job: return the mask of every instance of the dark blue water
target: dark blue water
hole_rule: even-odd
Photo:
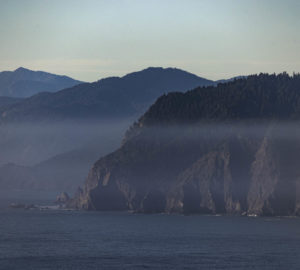
[[[138,269],[278,269],[300,269],[300,218],[260,218],[238,217],[192,216],[168,215],[150,215],[119,213],[80,212],[25,210],[0,210],[0,269]]]

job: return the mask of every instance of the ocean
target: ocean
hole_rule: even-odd
[[[284,270],[300,269],[300,218],[277,218],[221,216],[207,216],[193,215],[189,216],[157,214],[134,214],[118,212],[85,212],[81,211],[35,210],[12,209],[2,208],[0,212],[0,269],[8,270],[56,269],[171,269],[256,269]]]

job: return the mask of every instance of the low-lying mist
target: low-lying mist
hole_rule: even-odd
[[[26,194],[37,195],[42,191],[60,192],[63,191],[74,192],[78,187],[82,185],[93,163],[101,157],[117,149],[120,145],[125,131],[132,122],[132,118],[125,119],[101,120],[46,122],[48,123],[32,123],[12,124],[0,126],[0,145],[1,149],[0,164],[0,189],[14,191],[19,197],[23,190]]]
[[[183,170],[189,166],[207,153],[214,151],[227,143],[236,154],[243,148],[243,153],[248,152],[251,159],[255,159],[255,153],[266,140],[275,145],[282,158],[288,159],[295,156],[295,151],[300,148],[299,140],[300,136],[300,122],[294,121],[287,122],[281,121],[256,121],[217,123],[198,123],[177,125],[155,126],[143,126],[137,123],[128,129],[132,122],[132,118],[106,121],[71,121],[46,123],[40,124],[30,123],[19,125],[0,126],[1,135],[0,140],[2,149],[0,173],[0,189],[5,190],[21,190],[61,192],[66,191],[72,194],[78,187],[83,185],[89,171],[98,159],[118,149],[115,155],[122,152],[122,160],[130,163],[135,160],[133,164],[141,164],[140,166],[134,165],[131,169],[136,171],[131,173],[139,175],[138,179],[146,178],[151,182],[151,174],[146,170],[153,167],[155,180],[163,178],[172,180],[178,171]],[[123,167],[122,162],[118,166]],[[244,172],[239,172],[241,176]]]
[[[13,124],[8,124],[0,126],[0,147],[1,149],[0,164],[15,163],[19,165],[30,166],[34,165],[57,155],[84,147],[93,148],[93,147],[104,148],[110,151],[117,147],[126,129],[130,125],[132,120],[128,118],[126,119],[116,119],[104,121],[90,120],[74,120],[54,122],[32,122]]]
[[[267,137],[271,137],[275,139],[284,141],[299,140],[300,142],[300,121],[253,121],[240,121],[216,122],[204,123],[206,122],[201,122],[190,124],[182,124],[176,125],[172,124],[163,126],[144,126],[137,124],[128,130],[126,134],[127,141],[135,137],[139,140],[151,142],[159,141],[161,143],[167,143],[179,139],[183,142],[195,142],[202,144],[207,141],[221,141],[229,138],[233,136],[237,138],[246,137],[252,140],[258,140]]]

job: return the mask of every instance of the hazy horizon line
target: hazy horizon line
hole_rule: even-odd
[[[17,65],[13,68],[9,68],[1,70],[0,69],[0,73],[5,72],[13,72],[21,68],[36,72],[43,72],[55,75],[62,76],[66,76],[84,83],[91,83],[96,82],[102,79],[113,77],[117,77],[121,78],[127,75],[135,72],[139,72],[145,70],[149,68],[178,69],[192,74],[202,78],[216,82],[222,80],[228,80],[237,77],[239,77],[255,75],[262,73],[267,74],[276,74],[276,75],[284,73],[291,75],[299,73],[298,71],[289,72],[285,70],[278,72],[272,71],[274,72],[267,72],[259,71],[255,73],[243,74],[242,73],[238,74],[230,75],[227,77],[211,78],[201,74],[199,74],[177,66],[148,66],[142,67],[138,69],[130,71],[124,71],[120,73],[122,74],[117,75],[115,74],[99,76],[98,79],[90,80],[83,80],[67,73],[59,72],[59,68],[56,73],[56,71],[44,69],[31,67],[24,65]]]

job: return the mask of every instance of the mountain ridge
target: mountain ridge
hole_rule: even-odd
[[[21,67],[20,67],[13,71],[6,71],[0,72],[0,96],[18,97],[22,98],[31,96],[40,92],[53,92],[58,91],[67,87],[73,86],[82,82],[63,75],[58,75],[41,71],[35,71],[31,70]]]
[[[103,117],[117,117],[136,114],[136,116],[144,112],[150,104],[154,102],[161,94],[173,91],[185,91],[200,85],[211,85],[215,83],[179,69],[171,68],[148,68],[141,71],[128,74],[122,77],[113,77],[105,78],[93,83],[86,83],[77,85],[73,87],[64,89],[55,93],[41,93],[28,98],[17,104],[13,104],[10,108],[0,109],[1,117],[0,122],[5,122],[17,120],[25,121],[38,119],[77,118],[83,118],[89,116],[96,118]]]

